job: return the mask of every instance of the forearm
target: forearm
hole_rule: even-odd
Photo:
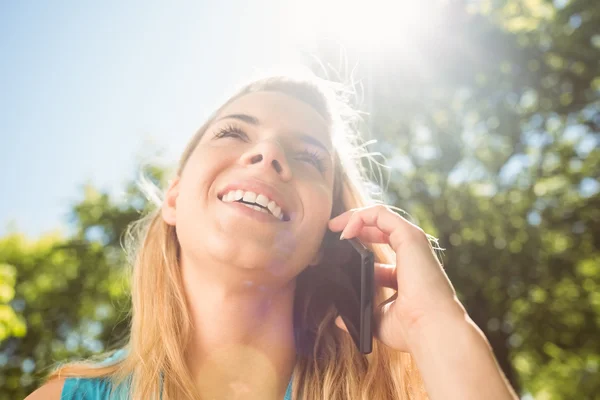
[[[502,400],[509,399],[518,399],[497,363],[489,343],[481,331],[465,313],[459,311],[452,316],[444,314],[428,323],[424,323],[410,333],[411,351],[421,373],[428,393],[431,400],[474,399]]]

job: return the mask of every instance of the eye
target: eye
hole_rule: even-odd
[[[319,153],[314,151],[310,151],[306,149],[299,153],[299,159],[304,160],[310,163],[316,167],[320,172],[324,172],[325,170],[324,159]]]
[[[219,129],[218,131],[214,133],[214,137],[218,138],[229,137],[235,137],[240,138],[245,141],[248,141],[248,137],[246,133],[240,128],[236,126],[232,125],[228,125],[224,127]]]

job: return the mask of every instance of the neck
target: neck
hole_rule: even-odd
[[[282,286],[244,284],[244,279],[230,279],[224,282],[223,275],[213,276],[205,269],[182,263],[182,275],[194,329],[185,355],[188,367],[200,393],[210,399],[283,399],[288,384],[294,367],[296,357],[293,332],[293,310],[295,279]]]

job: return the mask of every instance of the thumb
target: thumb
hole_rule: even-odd
[[[335,322],[336,326],[342,330],[348,333],[348,330],[346,326],[341,317],[342,316],[338,316],[337,318],[336,316]]]

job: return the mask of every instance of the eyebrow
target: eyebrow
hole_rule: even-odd
[[[215,122],[225,119],[236,119],[255,126],[260,126],[260,121],[255,117],[250,115],[244,114],[230,114],[220,118]],[[311,144],[320,148],[329,153],[330,151],[321,141],[310,135],[299,132],[292,134],[297,138],[304,142]]]

